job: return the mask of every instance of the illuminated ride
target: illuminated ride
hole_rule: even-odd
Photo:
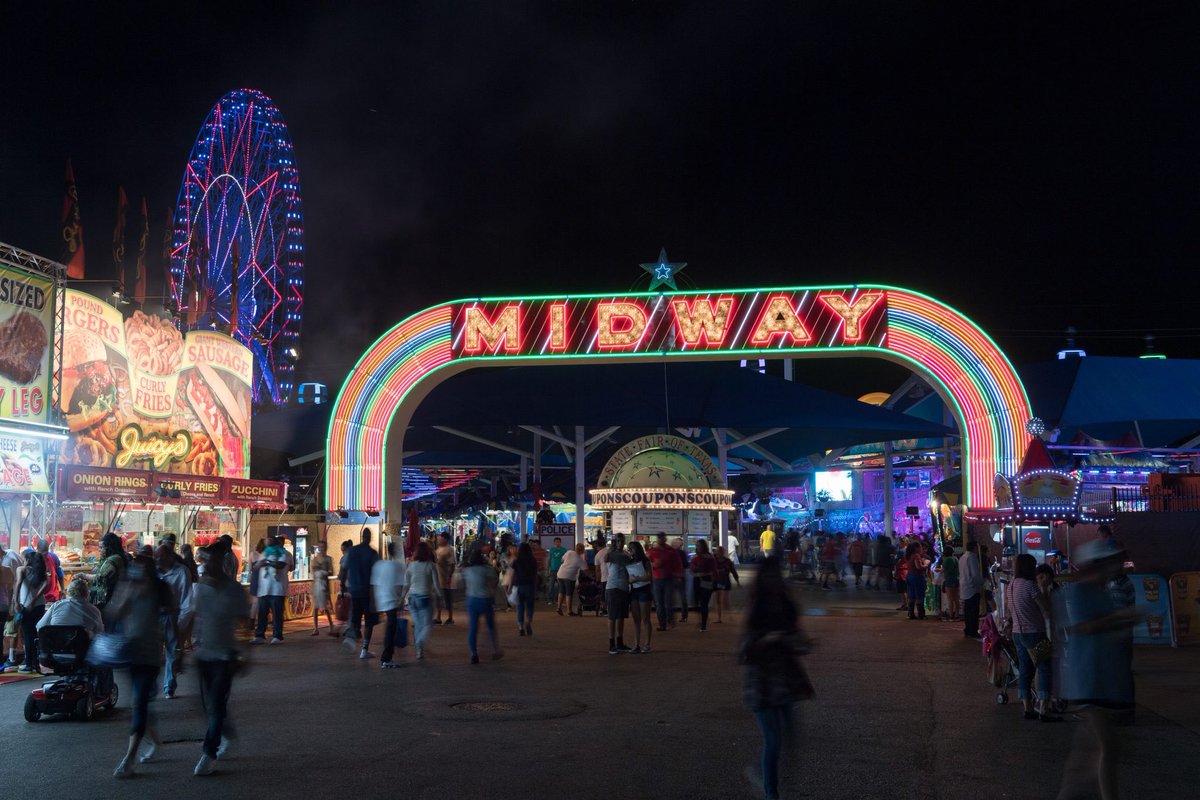
[[[206,117],[190,153],[176,205],[167,292],[168,302],[179,314],[185,329],[210,328],[226,332],[250,348],[255,356],[254,402],[257,408],[284,404],[293,390],[303,310],[303,219],[300,186],[292,142],[283,116],[268,96],[255,89],[239,89],[222,96]]]
[[[364,353],[344,383],[331,414],[326,453],[326,509],[396,517],[402,498],[400,482],[394,478],[403,464],[403,432],[415,408],[433,385],[472,367],[564,363],[860,356],[876,357],[899,363],[923,376],[938,391],[958,423],[962,444],[964,504],[995,507],[994,475],[1014,473],[1031,435],[1024,428],[1031,415],[1027,394],[1011,363],[985,332],[958,311],[928,296],[898,287],[855,285],[718,291],[498,298],[449,302],[411,315],[382,336]]]

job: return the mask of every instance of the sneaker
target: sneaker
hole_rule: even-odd
[[[150,763],[156,760],[156,756],[158,755],[158,744],[152,741],[138,759],[139,763]]]
[[[221,759],[226,758],[232,745],[232,741],[228,738],[222,735],[216,754],[217,759]]]
[[[531,625],[528,625],[525,630],[526,631],[526,635],[531,637],[533,634]]]
[[[470,663],[473,664],[478,664],[480,663],[479,659],[477,655],[472,655],[470,658]]]
[[[262,644],[266,644],[266,639],[261,636],[256,636],[250,640],[250,644],[255,644],[253,645]]]
[[[11,662],[7,661],[0,665],[0,674],[10,671],[14,671],[17,669],[17,665]]]
[[[559,616],[563,616],[563,611],[561,608],[557,608],[557,613]]]
[[[416,658],[421,661],[424,657],[424,653],[423,649],[418,647],[416,650]]]
[[[204,776],[212,774],[214,769],[213,759],[209,757],[206,753],[203,752],[194,769],[194,775],[199,776]]]
[[[310,635],[311,636],[319,636],[320,632],[318,629],[314,629]]]
[[[21,665],[17,670],[17,674],[32,674],[36,671],[26,665]]]
[[[623,653],[627,653],[632,652],[632,648],[628,647],[628,646],[618,642],[617,650]]]
[[[609,647],[608,652],[609,655],[616,655],[621,652],[614,645]]]
[[[395,669],[400,668],[401,664],[397,662],[391,661],[382,661],[381,664],[381,669]]]
[[[630,652],[632,654],[641,654],[642,650],[640,646],[634,646]]]
[[[167,700],[171,700],[175,699],[175,690],[164,690],[163,694],[163,698]]]
[[[114,778],[122,779],[132,777],[134,774],[134,765],[127,759],[123,759],[117,766],[113,773]]]
[[[359,659],[364,660],[373,658],[377,655],[365,649],[362,649],[359,654]]]
[[[343,637],[342,645],[348,650],[352,653],[357,649],[358,645],[357,639],[347,637]]]
[[[518,628],[518,632],[519,636],[524,637],[526,634],[525,630],[522,628]]]
[[[283,640],[280,638],[274,637],[269,641],[269,645],[278,645],[283,643]]]
[[[641,651],[642,654],[647,654],[651,652],[651,647],[648,645],[644,645],[646,646],[642,646]]]

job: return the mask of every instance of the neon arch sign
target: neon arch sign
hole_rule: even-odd
[[[454,301],[418,312],[393,327],[366,350],[344,383],[334,405],[327,437],[326,505],[329,510],[365,511],[370,514],[399,510],[400,487],[386,484],[389,469],[399,476],[398,450],[387,457],[389,430],[405,428],[414,408],[433,385],[465,369],[488,365],[577,363],[589,359],[608,362],[761,357],[866,356],[898,362],[924,376],[945,400],[958,423],[962,438],[965,503],[976,506],[994,507],[993,475],[1015,473],[1028,441],[1025,424],[1031,415],[1026,391],[1008,359],[985,332],[955,309],[923,294],[882,284],[686,292],[488,298]]]

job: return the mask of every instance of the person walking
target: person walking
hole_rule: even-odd
[[[754,713],[763,737],[760,773],[748,770],[747,775],[767,800],[780,798],[780,766],[784,750],[795,752],[793,715],[795,703],[813,696],[812,686],[798,657],[808,651],[810,644],[800,628],[800,609],[786,587],[779,559],[771,557],[764,560],[751,590],[743,637],[738,648],[738,661],[743,667],[743,698],[746,708]]]
[[[979,639],[979,618],[983,587],[983,578],[977,553],[978,545],[974,540],[968,540],[965,546],[965,552],[959,559],[960,590],[964,623],[964,636],[968,638]]]
[[[207,720],[201,755],[193,771],[195,776],[205,776],[214,772],[216,760],[227,752],[232,731],[227,721],[229,700],[234,676],[242,659],[235,633],[248,617],[248,596],[236,578],[226,573],[228,563],[224,557],[224,548],[215,545],[201,549],[207,553],[205,574],[193,589],[197,642],[196,655],[201,697]]]
[[[195,559],[193,546],[189,543],[185,543],[180,547],[179,556],[179,560],[187,570],[194,584],[199,580],[198,564]]]
[[[183,649],[181,640],[175,635],[191,628],[193,613],[193,583],[190,572],[183,561],[168,546],[160,545],[155,552],[155,563],[159,579],[165,583],[170,591],[175,615],[174,620],[162,619],[161,625],[165,651],[162,691],[164,699],[174,699],[177,688],[177,683],[174,665],[182,660]]]
[[[432,593],[436,590],[437,580],[433,552],[428,543],[422,540],[418,545],[414,555],[414,561],[407,568],[408,592],[408,602],[414,625],[414,644],[417,659],[423,659],[425,654],[432,624]]]
[[[680,623],[686,623],[689,615],[688,588],[686,578],[689,565],[688,556],[682,538],[675,538],[671,544],[679,563],[672,575],[674,589],[679,598],[680,618]]]
[[[950,621],[957,621],[960,617],[960,592],[959,561],[948,542],[945,547],[941,561],[943,589],[945,596],[945,618]]]
[[[637,654],[650,652],[651,638],[651,604],[653,599],[652,586],[652,565],[640,542],[634,541],[629,544],[630,562],[627,567],[630,584],[630,599],[631,611],[635,628],[635,644],[631,652]],[[645,631],[645,644],[642,643],[643,624]]]
[[[16,579],[17,586],[16,605],[16,613],[19,617],[25,649],[25,663],[16,671],[20,674],[41,674],[38,655],[37,624],[45,612],[46,598],[45,594],[48,584],[46,560],[32,549],[25,553],[25,564],[17,570]]]
[[[322,541],[314,549],[314,555],[310,561],[311,581],[311,594],[313,614],[313,627],[312,636],[320,635],[318,624],[320,613],[324,612],[328,627],[328,635],[336,637],[337,633],[331,617],[332,603],[329,580],[333,572],[333,565],[331,557],[326,552],[327,548],[326,543]]]
[[[359,658],[364,660],[375,657],[369,648],[374,627],[377,623],[377,615],[372,608],[373,603],[371,581],[372,568],[379,559],[379,555],[370,544],[372,534],[369,528],[363,528],[360,537],[360,543],[350,548],[344,560],[344,585],[351,599],[351,613],[342,642],[352,653],[357,643],[359,647]]]
[[[1009,587],[1010,598],[1008,604],[1011,613],[1013,638],[1018,654],[1019,672],[1018,694],[1021,699],[1026,720],[1040,719],[1046,722],[1062,720],[1049,714],[1049,702],[1051,694],[1051,663],[1046,621],[1051,612],[1048,597],[1040,590],[1036,578],[1037,560],[1027,552],[1015,557],[1014,577]],[[1032,689],[1036,670],[1038,689],[1036,708]]]
[[[1091,797],[1113,800],[1118,797],[1118,738],[1113,719],[1130,714],[1134,706],[1134,678],[1125,650],[1125,640],[1139,616],[1134,608],[1119,606],[1105,586],[1121,571],[1125,556],[1124,550],[1111,537],[1087,542],[1074,550],[1075,580],[1065,583],[1055,594],[1054,611],[1065,633],[1061,697],[1079,706],[1086,723],[1077,728],[1074,744],[1063,770],[1060,798]]]
[[[562,617],[564,601],[567,606],[567,616],[579,616],[574,610],[573,600],[576,585],[580,572],[587,569],[585,553],[585,545],[579,543],[564,554],[562,562],[555,574],[559,585],[557,600],[557,613]]]
[[[704,539],[696,539],[696,554],[691,558],[690,565],[693,583],[693,596],[700,613],[700,632],[706,632],[709,614],[709,606],[715,586],[716,563],[709,551],[708,541]]]
[[[516,589],[517,605],[518,631],[520,636],[532,636],[532,620],[534,611],[538,570],[537,563],[529,542],[524,542],[520,546],[515,560],[512,565],[513,574],[512,587]]]
[[[174,625],[175,613],[173,596],[168,585],[159,579],[153,558],[138,555],[128,566],[125,575],[104,612],[106,622],[119,622],[122,634],[127,638],[130,681],[133,691],[131,728],[125,754],[113,773],[115,778],[128,778],[134,774],[134,759],[144,736],[149,735],[151,744],[138,760],[144,764],[156,758],[161,741],[149,711],[149,702],[154,692],[163,652],[162,620],[166,619],[168,625]]]
[[[659,631],[666,631],[669,625],[673,626],[674,621],[673,606],[673,580],[678,568],[679,562],[674,550],[668,545],[666,535],[660,532],[656,537],[656,544],[650,548],[648,555],[652,566],[652,587]]]
[[[716,618],[715,622],[719,624],[723,623],[723,614],[730,602],[729,595],[734,581],[740,586],[740,582],[735,563],[727,556],[724,547],[718,546],[714,550],[715,569],[714,578],[714,587]]]
[[[264,553],[267,543],[267,539],[259,539],[249,558],[248,564],[249,590],[251,601],[250,618],[256,626],[259,613],[260,604],[259,600],[260,563],[264,557]]]
[[[292,555],[280,545],[278,538],[269,536],[261,558],[254,565],[259,572],[258,593],[258,613],[257,624],[252,644],[264,644],[268,614],[272,619],[272,633],[271,645],[283,644],[283,627],[285,602],[288,592],[289,575],[294,566]]]
[[[406,581],[406,574],[402,545],[396,540],[387,545],[388,558],[377,560],[372,567],[371,580],[376,612],[385,614],[385,632],[380,664],[382,669],[396,669],[401,665],[393,660],[398,615],[402,605]]]
[[[554,537],[553,545],[547,552],[548,563],[547,568],[547,576],[546,599],[548,603],[556,603],[561,610],[561,603],[558,602],[559,586],[557,575],[567,551],[562,545],[561,537]]]
[[[605,594],[605,599],[609,624],[609,655],[632,652],[623,640],[624,622],[629,615],[630,583],[628,569],[631,559],[624,549],[624,534],[616,534],[609,545],[606,560],[608,573]]]
[[[454,587],[454,575],[456,563],[456,555],[449,533],[441,533],[438,538],[438,545],[434,554],[441,600],[434,624],[454,624],[453,615]],[[444,623],[442,619],[442,608],[446,611],[446,619]]]
[[[855,586],[859,588],[862,584],[864,564],[867,558],[867,545],[863,538],[862,532],[856,534],[854,540],[851,541],[848,548],[848,557],[851,569],[855,578]]]
[[[471,664],[478,664],[477,639],[479,619],[484,619],[491,640],[493,660],[498,660],[504,656],[499,646],[494,610],[494,597],[497,581],[497,573],[485,558],[481,548],[477,544],[469,552],[463,572],[465,590],[467,599],[468,629],[467,637]]]
[[[924,544],[913,542],[906,550],[906,557],[909,566],[906,578],[908,593],[908,618],[924,620],[926,616],[925,599],[930,561],[924,554]]]
[[[760,554],[760,558],[766,558],[775,555],[777,535],[772,526],[766,525],[760,534],[759,540]]]
[[[821,588],[827,590],[833,589],[829,585],[829,580],[833,578],[836,585],[841,583],[840,575],[837,574],[838,570],[837,562],[839,557],[839,550],[836,538],[831,535],[826,537],[821,547]]]

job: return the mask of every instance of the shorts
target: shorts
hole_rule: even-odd
[[[557,581],[559,594],[568,598],[571,598],[574,593],[576,581],[559,578]]]
[[[645,584],[631,589],[630,598],[631,602],[647,604],[652,602],[653,599],[652,588],[650,584]]]
[[[607,589],[605,592],[608,619],[613,620],[623,619],[629,617],[630,592],[619,589]]]
[[[960,585],[960,581],[957,579],[946,579],[943,583],[944,589],[957,589]]]
[[[727,580],[723,581],[714,581],[714,591],[730,591],[732,587],[731,586],[731,582]]]

